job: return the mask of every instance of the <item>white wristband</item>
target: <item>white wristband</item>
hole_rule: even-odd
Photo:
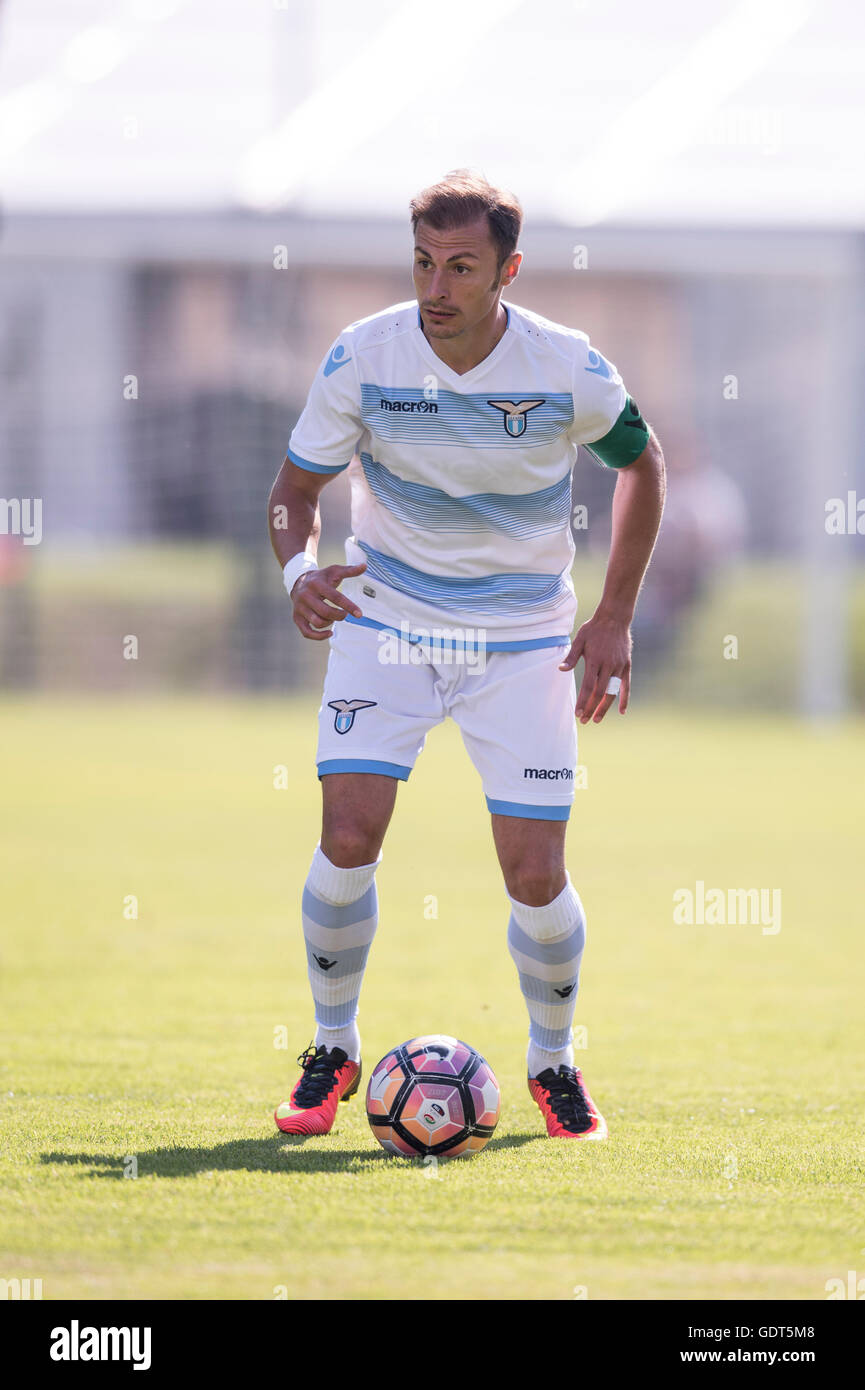
[[[287,561],[283,569],[283,581],[289,597],[293,588],[300,576],[308,570],[317,568],[317,558],[307,551],[298,553]]]

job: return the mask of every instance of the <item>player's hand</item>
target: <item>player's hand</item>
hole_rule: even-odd
[[[611,677],[618,676],[622,682],[618,697],[620,713],[624,714],[628,705],[630,686],[632,641],[629,622],[596,614],[580,628],[565,660],[558,668],[563,671],[571,671],[581,656],[586,660],[584,674],[576,703],[576,717],[583,725],[590,721],[599,723],[617,698],[615,694],[608,694],[606,689]]]
[[[308,570],[301,574],[291,590],[294,622],[303,636],[311,640],[321,641],[331,637],[333,630],[331,624],[335,621],[342,621],[348,613],[360,618],[363,614],[357,606],[339,592],[338,585],[346,578],[361,574],[366,568],[366,562],[353,565],[331,565],[322,569]]]

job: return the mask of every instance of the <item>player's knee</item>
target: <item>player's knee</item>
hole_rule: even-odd
[[[338,823],[324,826],[321,843],[323,852],[332,863],[341,868],[352,868],[372,863],[377,859],[381,845],[381,837],[378,831],[361,823],[351,822]]]
[[[553,901],[562,890],[564,879],[564,871],[560,864],[548,867],[530,862],[520,866],[509,874],[506,883],[507,889],[511,897],[528,906],[544,906]]]

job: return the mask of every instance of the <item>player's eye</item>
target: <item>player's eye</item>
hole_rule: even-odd
[[[466,265],[458,265],[454,268],[458,272],[467,272],[471,269]]]
[[[430,261],[423,259],[415,262],[417,268],[424,269],[430,266]]]

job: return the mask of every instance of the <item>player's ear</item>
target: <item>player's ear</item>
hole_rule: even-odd
[[[502,281],[505,287],[509,286],[515,279],[519,271],[522,259],[522,255],[518,252],[514,252],[504,261]]]

